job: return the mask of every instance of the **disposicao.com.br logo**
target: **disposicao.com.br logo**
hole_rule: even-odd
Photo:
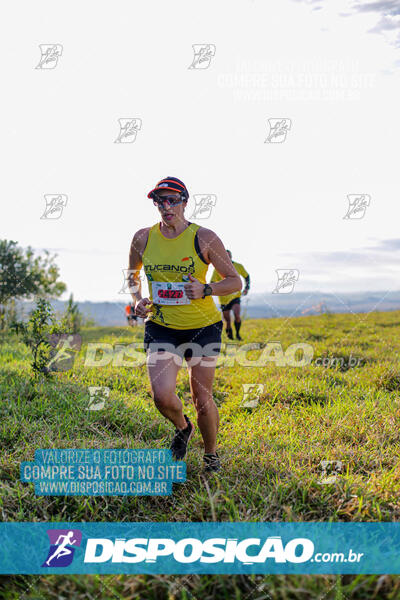
[[[159,558],[169,557],[179,563],[194,563],[198,561],[202,563],[232,563],[239,561],[247,565],[263,563],[270,559],[277,563],[331,562],[335,563],[346,562],[359,562],[364,553],[357,553],[350,549],[346,557],[343,552],[327,553],[314,553],[314,543],[309,538],[293,538],[284,545],[281,536],[270,536],[263,542],[261,538],[247,538],[240,541],[235,538],[208,538],[203,541],[197,538],[185,538],[178,541],[168,538],[118,538],[114,540],[107,538],[88,538],[84,558],[84,563],[104,563],[108,561],[115,563],[156,563]]]

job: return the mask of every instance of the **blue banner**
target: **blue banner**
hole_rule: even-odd
[[[76,522],[36,523],[0,523],[1,548],[0,559],[0,574],[96,573],[101,574],[284,574],[400,574],[400,523],[327,523],[320,522],[302,523],[212,522],[148,523],[140,522],[88,523]]]

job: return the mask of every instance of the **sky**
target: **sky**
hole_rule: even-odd
[[[146,195],[163,176],[182,178],[191,194],[185,217],[216,232],[235,259],[251,274],[251,293],[270,293],[277,286],[277,269],[298,269],[297,291],[349,292],[398,290],[400,257],[398,152],[399,128],[400,8],[398,1],[366,2],[304,0],[194,2],[155,0],[150,3],[61,0],[55,2],[23,0],[6,5],[0,31],[3,109],[0,114],[3,165],[0,187],[3,203],[0,236],[34,248],[40,254],[45,248],[56,254],[61,278],[68,286],[62,300],[72,292],[76,301],[123,301],[130,298],[120,293],[134,231],[158,222],[158,212]],[[121,139],[121,125],[136,118],[137,134]],[[211,197],[209,208],[202,214],[194,209],[203,196]],[[53,207],[57,196],[61,204],[57,212],[45,213],[46,199]],[[47,46],[54,46],[55,61],[43,62]],[[209,58],[200,62],[201,50],[208,44]]]

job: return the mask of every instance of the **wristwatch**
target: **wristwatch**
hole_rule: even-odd
[[[207,296],[212,295],[212,287],[208,284],[204,284],[203,291],[203,295],[202,297],[203,299]]]

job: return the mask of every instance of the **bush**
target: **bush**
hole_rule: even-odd
[[[43,375],[48,378],[51,372],[47,365],[51,357],[51,353],[54,348],[50,341],[51,334],[60,334],[68,332],[68,321],[64,317],[59,323],[55,318],[52,307],[46,299],[39,298],[36,304],[36,308],[31,312],[29,320],[25,323],[21,321],[13,320],[10,325],[10,329],[21,335],[23,343],[31,349],[32,353],[31,367],[35,376]]]
[[[71,294],[69,298],[64,317],[65,320],[68,325],[69,329],[72,333],[77,333],[80,329],[83,323],[83,316],[79,309],[77,304],[73,300],[73,295]]]

